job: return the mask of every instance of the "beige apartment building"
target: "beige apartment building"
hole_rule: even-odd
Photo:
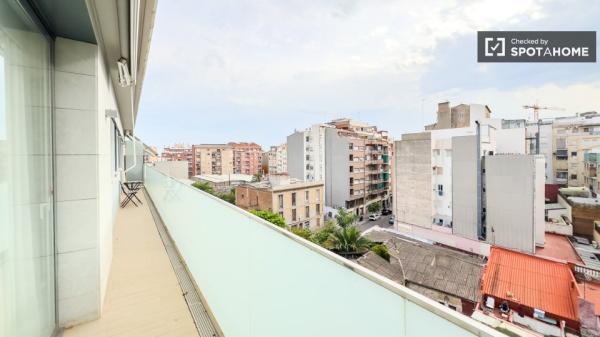
[[[595,112],[588,112],[572,117],[558,118],[554,120],[553,127],[553,171],[554,181],[558,184],[572,186],[583,186],[586,184],[585,177],[585,161],[584,157],[585,153],[600,147],[600,115]]]
[[[236,196],[236,206],[246,209],[265,210],[282,215],[286,224],[292,228],[308,228],[312,230],[316,230],[323,226],[324,204],[324,184],[321,182],[303,182],[296,179],[290,179],[288,175],[284,174],[269,175],[269,180],[255,183],[243,184],[237,187],[235,192]]]
[[[263,166],[266,166],[266,173],[271,174],[276,174],[287,173],[287,144],[285,143],[280,145],[270,147],[269,151],[264,153]]]
[[[190,176],[203,175],[215,175],[234,174],[234,152],[233,147],[229,144],[200,144],[192,146],[191,165],[191,172]]]

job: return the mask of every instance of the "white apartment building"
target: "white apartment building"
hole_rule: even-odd
[[[289,176],[298,179],[308,181],[325,181],[325,129],[333,127],[325,124],[316,124],[302,131],[296,131],[287,137],[287,168]]]
[[[270,147],[269,151],[266,152],[268,171],[271,174],[276,174],[287,173],[287,143],[279,145]]]
[[[394,209],[398,222],[397,229],[452,246],[485,255],[489,249],[485,224],[487,212],[512,204],[510,200],[499,205],[496,198],[489,202],[486,190],[486,179],[493,183],[500,178],[486,173],[485,158],[494,158],[489,161],[493,163],[506,155],[516,162],[522,159],[529,164],[529,156],[524,156],[526,151],[526,132],[524,120],[504,120],[485,118],[479,121],[479,136],[476,122],[462,119],[459,124],[470,126],[457,128],[440,128],[441,123],[437,123],[427,131],[421,133],[403,135],[401,140],[395,143],[396,157],[394,203]],[[495,243],[507,247],[531,252],[537,241],[532,241],[527,244],[506,241],[503,236],[503,240],[495,239]],[[537,224],[538,218],[533,218],[522,212],[515,211],[512,218],[531,225],[520,228],[544,228],[543,224]],[[502,237],[501,233],[505,233],[510,227],[497,221],[498,225],[493,226],[494,238]],[[539,177],[541,173],[533,170],[521,170],[524,176]],[[509,172],[515,181],[519,181],[520,170]],[[538,187],[535,201],[541,197],[543,205],[543,188]],[[438,113],[438,118],[445,119],[448,125],[455,124],[442,113]],[[440,110],[448,112],[447,103],[441,103]],[[543,206],[529,213],[543,214]],[[539,244],[543,244],[543,239],[538,238]]]

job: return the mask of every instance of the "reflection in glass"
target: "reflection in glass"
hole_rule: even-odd
[[[0,337],[25,336],[51,336],[55,327],[55,306],[52,177],[52,130],[50,66],[50,44],[48,39],[37,27],[16,0],[0,0],[0,245]]]

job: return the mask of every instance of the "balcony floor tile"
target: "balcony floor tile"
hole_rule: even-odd
[[[166,336],[199,336],[178,282],[146,202],[143,198],[144,205],[136,207],[130,203],[126,208],[119,210],[114,230],[113,257],[101,318],[97,320],[86,323],[64,330],[63,337],[69,337]],[[142,193],[137,193],[140,198],[144,197]]]

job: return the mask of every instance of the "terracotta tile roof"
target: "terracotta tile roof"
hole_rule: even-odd
[[[492,246],[491,253],[482,280],[482,290],[483,294],[523,305],[527,307],[540,309],[550,314],[567,319],[578,321],[578,302],[579,292],[573,275],[570,268],[567,264]]]
[[[555,234],[549,233],[545,233],[545,244],[543,248],[536,248],[535,254],[536,256],[547,257],[577,264],[583,264],[583,262],[570,242],[566,236]]]

